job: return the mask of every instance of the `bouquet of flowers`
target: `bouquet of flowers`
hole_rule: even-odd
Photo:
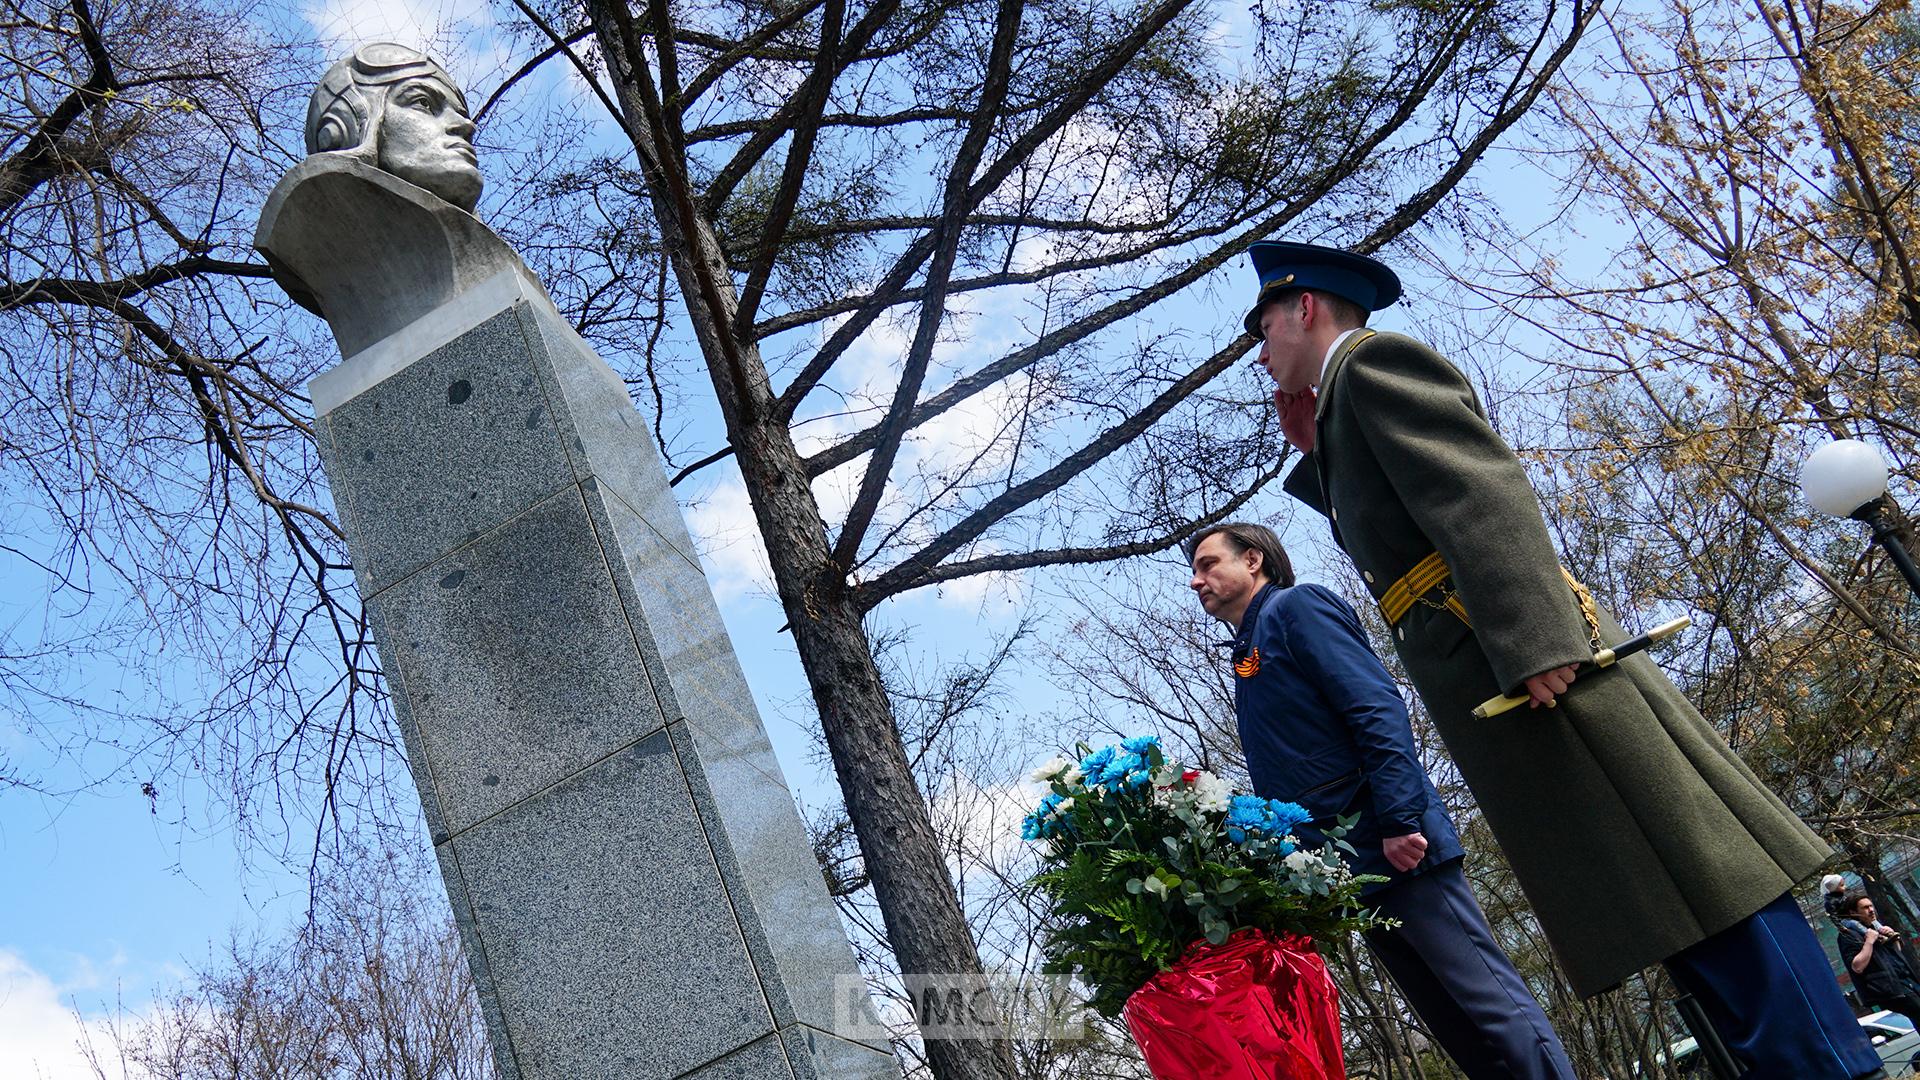
[[[1055,919],[1043,947],[1047,973],[1077,975],[1090,991],[1092,1007],[1109,1018],[1123,1013],[1156,1078],[1192,1077],[1256,1080],[1336,1080],[1343,1076],[1334,987],[1310,940],[1381,924],[1360,902],[1360,889],[1379,878],[1353,875],[1339,855],[1351,818],[1326,831],[1326,846],[1301,848],[1291,829],[1310,817],[1299,805],[1234,793],[1218,776],[1167,761],[1156,737],[1135,737],[1097,751],[1080,744],[1078,763],[1056,757],[1030,774],[1050,789],[1023,823],[1023,837],[1038,844],[1043,867],[1027,884],[1049,901]]]

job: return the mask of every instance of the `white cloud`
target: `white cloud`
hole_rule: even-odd
[[[479,20],[492,21],[482,0],[448,3],[431,0],[322,0],[303,9],[303,16],[323,42],[343,49],[373,41],[389,41],[424,49],[440,41],[442,35],[462,23]]]
[[[1024,854],[1025,844],[1019,832],[1025,815],[1038,801],[1045,789],[1025,782],[985,785],[958,773],[950,778],[932,801],[929,808],[943,833],[959,837],[965,865],[956,865],[950,852],[950,871],[958,875],[975,875],[1009,868]]]
[[[95,1080],[99,1075],[88,1063],[81,1049],[83,1041],[90,1041],[104,1061],[110,1059],[112,1044],[101,1017],[77,1018],[69,998],[75,991],[98,988],[99,981],[90,962],[80,961],[76,975],[59,985],[11,951],[0,950],[0,1076],[25,1080]]]
[[[770,564],[747,491],[737,473],[732,473],[692,507],[685,509],[686,522],[696,544],[717,603],[723,605],[754,593],[771,594],[774,590]]]
[[[318,0],[302,9],[302,16],[313,29],[318,40],[336,55],[343,55],[356,46],[376,41],[389,41],[422,50],[441,62],[473,100],[483,74],[499,71],[509,62],[507,44],[496,33],[498,25],[488,0]],[[477,109],[479,100],[470,101]]]

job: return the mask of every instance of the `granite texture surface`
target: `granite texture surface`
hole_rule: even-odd
[[[772,1031],[774,1025],[667,735],[662,731],[452,839],[488,970],[523,1075],[560,1080],[677,1078]]]
[[[548,404],[536,381],[535,360],[516,307],[489,318],[472,330],[335,409],[321,421],[332,445],[327,456],[328,477],[342,512],[362,596],[370,598],[445,552],[504,523],[572,482],[573,476]]]
[[[571,486],[367,602],[387,629],[386,666],[398,675],[438,796],[442,832],[456,833],[661,727],[663,719],[579,491]]]
[[[672,548],[698,572],[698,559],[644,417],[634,408],[625,384],[549,306],[528,303],[518,308],[528,337],[538,343],[550,362],[538,366],[544,391],[555,404],[559,431],[577,480],[596,479],[600,485],[637,509]]]

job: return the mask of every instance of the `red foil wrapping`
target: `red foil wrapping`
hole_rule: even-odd
[[[1238,930],[1223,945],[1195,944],[1174,967],[1158,975],[1129,998],[1123,1014],[1155,1080],[1345,1080],[1338,1014],[1338,993],[1323,961],[1306,936]]]

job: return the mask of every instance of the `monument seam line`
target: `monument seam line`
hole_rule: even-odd
[[[677,554],[693,568],[704,580],[707,576],[704,568],[696,557],[681,549],[679,545],[659,531],[640,509],[636,507],[620,492],[602,484],[601,489],[609,494],[638,519],[665,545]],[[678,503],[676,498],[674,505],[678,510]]]
[[[390,582],[363,596],[363,602],[379,598],[395,587],[407,583],[447,557],[463,553],[521,521],[524,517],[545,505],[570,488],[579,488],[578,479],[569,479],[553,489],[541,492],[525,506],[485,530],[465,539],[401,573]]]
[[[582,480],[572,480],[549,492],[543,493],[528,506],[476,536],[466,540],[444,551],[404,574],[366,598],[370,601],[384,596],[389,590],[417,578],[443,559],[467,551],[517,523],[570,488],[574,489],[580,498],[583,510],[589,510],[586,516],[590,527],[594,529],[596,541],[600,543],[603,566],[608,566],[610,583],[614,573],[607,560],[604,544],[587,503],[586,492],[581,488]],[[660,709],[662,721],[659,731],[674,720],[681,720],[703,729],[709,729],[710,725],[691,716],[678,700],[678,696],[683,690],[678,681],[670,688],[675,698],[674,706],[671,710],[661,700],[657,690],[653,685],[651,673],[648,673],[649,689]],[[700,697],[702,701],[727,718],[743,722],[759,722],[723,698],[714,694],[698,681],[692,681],[685,687]],[[677,629],[685,630],[695,627],[694,620],[670,608],[665,614]],[[791,799],[791,791],[783,777],[776,777],[748,762],[749,767],[765,779],[787,790]],[[625,602],[615,589],[615,601],[619,604],[631,639],[636,634]],[[447,830],[449,836],[456,835],[504,811],[508,807],[503,807],[469,823],[458,830]],[[628,747],[629,743],[612,752],[582,766],[581,771]],[[620,502],[645,524],[645,517],[622,498]],[[608,491],[607,485],[596,482],[596,492]],[[670,666],[668,657],[662,653],[661,660],[663,666]],[[382,674],[392,679],[396,677],[388,674],[383,663]],[[725,634],[713,635],[714,639],[724,638]],[[705,584],[705,573],[701,571],[702,583]],[[554,785],[550,784],[539,791],[548,790]],[[530,798],[539,792],[531,792],[525,798]],[[436,776],[436,797],[439,787]],[[647,736],[642,734],[635,741]]]
[[[710,725],[691,715],[680,700],[683,689],[679,681],[673,678],[671,658],[662,652],[660,659],[669,681],[668,693],[672,700],[672,708],[661,702],[662,713],[668,722],[683,721],[694,727],[710,731]],[[707,689],[703,682],[691,681],[685,688],[725,717],[745,723],[760,723],[757,717],[753,717]],[[609,494],[680,558],[686,559],[686,555],[654,527],[644,514],[623,497],[604,483],[596,483],[595,492]],[[679,630],[696,629],[695,620],[679,609],[670,607],[664,611],[665,621]],[[748,766],[764,778],[791,793],[784,777],[771,774],[748,762]],[[722,626],[722,630],[699,641],[696,645],[716,641],[725,643],[731,653],[731,639]],[[704,568],[689,559],[688,563],[700,577],[702,586],[711,591]],[[643,610],[639,613],[641,625],[651,627],[655,621]],[[594,520],[589,506],[589,521],[598,534],[598,524]],[[625,612],[627,606],[616,590],[616,597]],[[629,615],[629,631],[635,632],[633,626]],[[605,559],[604,541],[602,548]]]
[[[742,946],[755,973],[756,981],[761,993],[762,1002],[774,1024],[773,1033],[777,1036],[782,1029],[767,983],[767,975],[761,970],[762,966],[755,958],[756,949],[750,944],[746,925],[740,915],[738,903],[733,899],[733,889],[726,889],[724,894],[737,931],[741,935]],[[694,790],[692,778],[681,755],[678,743],[673,737],[668,725],[668,743],[694,811],[694,817],[718,872],[725,878],[725,869],[721,865],[720,853],[701,807],[699,793]],[[786,999],[786,1011],[796,1016],[795,1024],[799,1022],[789,993],[782,982],[781,996]],[[742,870],[737,853],[727,844],[728,858],[734,864],[736,871]],[[718,803],[709,787],[707,793],[709,802],[718,810]],[[740,883],[745,887],[744,873]],[[764,929],[760,933],[764,939]],[[747,894],[752,895],[750,887]],[[766,944],[771,949],[770,941]]]
[[[668,684],[664,698],[654,683],[651,671],[646,672],[665,726],[682,721],[691,727],[697,727],[715,737],[708,724],[692,716],[681,700],[682,689],[679,681],[674,679],[670,657],[660,652],[660,662]],[[582,496],[587,505],[589,527],[593,529],[615,588],[615,601],[621,608],[628,629],[643,660],[642,667],[645,671],[644,650],[639,644],[639,630],[634,623],[637,614],[639,625],[650,630],[655,623],[644,609],[637,612],[630,611],[620,586],[619,572],[614,570],[591,505],[583,487]],[[761,724],[758,719],[735,707],[708,689],[702,681],[690,680],[686,688],[725,717],[746,724]],[[605,484],[595,481],[594,494],[610,494],[653,534],[677,555],[685,560],[685,555],[655,528],[640,511]],[[681,631],[694,627],[694,620],[676,608],[669,607],[663,613],[670,624]],[[746,766],[780,789],[786,790],[790,800],[793,796],[783,776],[771,774],[749,761]],[[703,639],[687,649],[717,641],[732,652],[730,640],[723,627],[720,632]],[[699,576],[702,586],[711,593],[704,570],[689,562]]]
[[[530,792],[516,800],[478,817],[456,830],[448,829],[447,836],[449,841],[464,836],[473,830],[579,777],[647,740],[666,731],[667,724],[663,722],[660,726],[649,730],[620,745],[614,749],[582,764],[576,769]]]
[[[801,1080],[794,1071],[782,1034],[782,1029],[777,1028],[741,1046],[735,1047],[705,1061],[698,1063],[675,1080],[684,1080],[716,1065],[725,1063],[728,1059],[743,1056],[763,1041],[771,1040],[773,1046],[778,1049],[780,1059],[786,1066],[788,1080]]]
[[[585,486],[588,479],[594,482],[593,493],[605,493],[607,485],[599,482],[596,475],[589,470],[586,478],[576,481],[575,486],[580,496],[588,527],[592,534],[603,565],[607,572],[609,584],[613,587],[613,598],[621,613],[622,624],[626,629],[643,674],[647,680],[649,692],[662,718],[662,729],[672,722],[670,711],[646,663],[646,649],[634,624],[634,616],[620,587],[619,575],[624,569],[624,556],[620,568],[615,567],[607,549],[609,538],[602,533]],[[567,453],[566,440],[561,439],[563,452]],[[665,660],[663,655],[661,662],[664,670]]]
[[[408,759],[411,767],[415,756],[419,758],[417,777],[423,774],[433,797],[434,815],[440,819],[442,836],[450,840],[453,834],[447,829],[440,781],[433,769],[432,756],[423,746],[418,747],[419,753],[415,754],[414,739],[418,738],[424,741],[424,734],[416,735],[412,730],[418,724],[402,724],[404,742],[408,747]],[[409,714],[414,712],[411,692],[408,688],[405,677],[399,670],[399,665],[394,665],[394,670],[390,674],[382,663],[382,674],[387,679],[390,697],[397,701],[403,701]]]
[[[465,868],[450,834],[444,843],[446,851],[444,857],[452,861],[461,894],[459,904],[469,916],[464,920],[466,933],[470,933],[489,977],[484,980],[476,980],[475,988],[478,993],[492,999],[492,1007],[504,1017],[508,1007],[493,991],[492,962],[486,938],[478,919],[473,917],[473,899]],[[490,1037],[496,1041],[496,1059],[503,1055],[500,1047],[504,1045],[504,1054],[509,1060],[513,1080],[517,1080],[523,1074],[512,1035],[513,1027],[503,1022],[497,1032],[490,1032]]]

